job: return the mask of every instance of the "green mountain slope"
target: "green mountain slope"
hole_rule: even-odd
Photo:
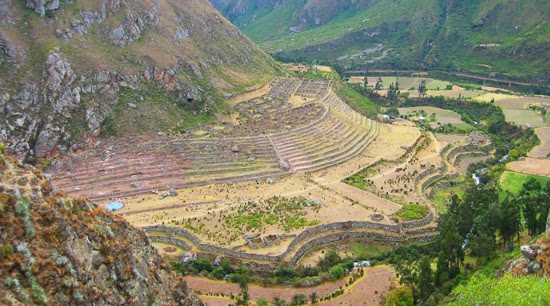
[[[353,69],[369,68],[398,69],[419,69],[424,68],[465,71],[505,78],[516,78],[542,83],[550,79],[550,16],[550,0],[529,0],[525,1],[515,0],[368,0],[346,1],[319,0],[313,1],[280,1],[266,10],[269,1],[240,0],[218,1],[224,3],[223,7],[212,0],[216,7],[229,11],[239,2],[240,9],[227,16],[251,38],[269,52],[284,60],[307,61],[319,60]],[[263,9],[257,9],[260,2]]]
[[[132,134],[166,132],[187,127],[211,119],[225,108],[223,95],[241,91],[248,85],[266,82],[281,70],[273,59],[255,45],[205,0],[163,0],[155,1],[137,0],[123,1],[119,0],[67,1],[9,0],[0,2],[0,140],[7,141],[9,150],[21,157],[47,158],[57,153],[74,151],[95,145],[99,133],[120,136]]]

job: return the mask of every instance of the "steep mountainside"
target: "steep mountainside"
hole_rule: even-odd
[[[137,133],[155,133],[159,131],[181,130],[193,125],[213,118],[215,113],[224,109],[224,95],[240,91],[248,85],[265,82],[278,72],[277,64],[217,12],[207,0],[129,0],[81,0],[69,1],[7,0],[0,3],[0,136],[18,156],[29,158],[46,158],[55,153],[76,150],[94,144],[100,131],[121,136]]]
[[[83,304],[92,305],[203,305],[200,301],[190,293],[186,285],[162,260],[143,232],[134,228],[120,217],[105,214],[100,209],[81,199],[73,199],[54,194],[44,176],[29,166],[22,166],[15,160],[4,155],[4,146],[0,144],[0,305],[32,304],[65,305]]]
[[[309,61],[318,60],[330,62],[352,69],[370,68],[401,69],[414,69],[429,68],[455,71],[462,70],[504,78],[518,78],[538,83],[550,80],[550,23],[550,0],[461,0],[352,0],[348,1],[316,0],[305,1],[211,0],[218,8],[256,42],[260,44],[269,52],[282,59]]]

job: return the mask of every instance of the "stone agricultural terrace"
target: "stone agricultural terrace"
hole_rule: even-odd
[[[96,149],[54,162],[49,169],[53,184],[70,195],[87,197],[99,203],[117,200],[125,204],[124,208],[114,213],[124,216],[133,225],[143,228],[154,243],[173,246],[180,251],[230,257],[259,265],[277,266],[281,262],[296,263],[307,253],[322,245],[352,239],[379,241],[393,244],[432,241],[436,235],[437,210],[430,201],[435,188],[443,186],[472,162],[487,157],[485,144],[475,144],[464,137],[456,139],[423,132],[411,122],[399,119],[389,124],[378,123],[356,112],[334,93],[330,82],[292,78],[276,78],[267,86],[232,98],[229,102],[233,107],[232,120],[212,122],[182,136],[157,135],[134,137],[123,142],[107,139]],[[427,206],[428,215],[418,220],[404,221],[395,216],[396,212],[410,201]],[[295,203],[296,199],[305,203],[318,203],[312,206],[286,206],[272,203]]]
[[[52,184],[73,196],[83,196],[95,201],[132,196],[173,188],[177,189],[210,184],[231,184],[236,182],[262,180],[286,176],[299,172],[309,172],[329,167],[352,158],[364,150],[377,135],[378,124],[354,111],[335,95],[328,82],[285,78],[277,78],[271,82],[269,94],[235,105],[235,110],[248,121],[201,137],[186,138],[162,135],[133,137],[124,142],[107,140],[94,150],[86,153],[68,158],[54,164],[50,171],[54,178]],[[288,102],[291,96],[304,103],[295,106]]]

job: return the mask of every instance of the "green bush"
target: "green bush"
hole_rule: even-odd
[[[428,213],[428,209],[426,206],[417,204],[410,203],[403,206],[399,211],[395,213],[395,215],[403,220],[408,221],[416,220],[424,218]]]

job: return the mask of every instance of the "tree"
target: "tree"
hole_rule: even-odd
[[[331,279],[336,280],[341,278],[345,276],[345,272],[344,268],[340,265],[337,265],[330,269],[329,272]]]
[[[375,85],[375,90],[381,90],[383,85],[383,82],[381,78],[379,77],[377,80],[376,84]]]
[[[393,83],[391,83],[388,89],[387,96],[388,99],[391,100],[395,100],[397,97],[395,88]]]
[[[279,297],[274,297],[272,301],[273,304],[277,306],[283,306],[287,305],[286,301],[283,299]]]
[[[446,257],[446,253],[442,251],[439,251],[435,274],[434,275],[434,284],[437,288],[438,287],[444,284],[449,278],[449,267],[448,260]]]
[[[318,299],[318,296],[316,292],[312,292],[309,296],[310,300],[312,304],[317,303]]]
[[[454,217],[448,213],[440,216],[438,223],[439,232],[438,247],[444,256],[438,259],[442,261],[440,266],[445,265],[441,270],[447,272],[449,278],[453,278],[459,271],[460,264],[463,262],[465,254],[463,249],[464,239],[459,233],[455,222],[453,222]]]
[[[238,306],[244,306],[248,305],[249,300],[248,287],[248,279],[244,278],[239,284],[239,286],[241,290],[239,296],[237,297],[236,304]]]
[[[302,305],[303,305],[307,303],[307,297],[303,294],[296,294],[292,296],[292,300],[291,305],[297,305],[295,306]]]
[[[420,293],[420,300],[424,301],[427,300],[434,290],[433,279],[433,272],[431,266],[430,258],[426,256],[423,256],[420,262],[419,267],[419,271],[417,283]]]
[[[390,116],[397,117],[401,114],[400,113],[398,109],[394,107],[393,107],[386,109],[386,114]]]
[[[386,298],[386,305],[389,306],[413,306],[414,304],[414,300],[413,293],[411,288],[407,286],[403,286],[389,292],[389,293]]]
[[[520,216],[521,211],[517,201],[513,200],[511,201],[508,196],[500,203],[499,208],[498,218],[500,221],[497,227],[504,244],[512,242],[514,236],[518,235],[518,242],[519,240],[519,234],[522,228]]]
[[[424,97],[427,91],[426,83],[425,79],[424,81],[423,79],[419,85],[418,89],[419,97]]]
[[[528,231],[531,236],[535,236],[545,231],[546,229],[546,223],[548,216],[548,212],[550,208],[550,188],[548,183],[544,188],[536,179],[532,178],[525,182],[522,189],[519,194],[518,200],[520,203],[527,225]]]

